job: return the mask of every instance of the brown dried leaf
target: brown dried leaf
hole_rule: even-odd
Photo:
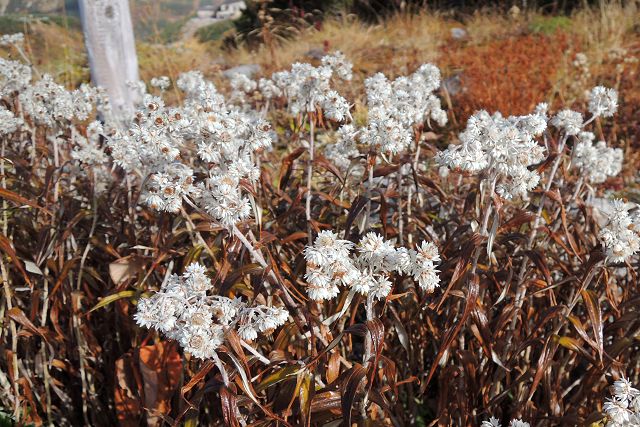
[[[119,259],[109,264],[109,274],[112,281],[117,285],[132,278],[136,277],[138,273],[142,272],[142,263],[138,257],[134,255],[130,255]]]
[[[135,375],[132,369],[133,360],[130,354],[126,354],[116,361],[115,367],[116,385],[115,383],[114,398],[117,417],[120,425],[126,427],[135,427],[139,426],[142,415],[142,409],[136,384]]]
[[[598,298],[594,291],[587,290],[582,290],[581,294],[586,306],[592,325],[596,344],[597,344],[596,348],[601,364],[603,360],[604,346],[603,330],[602,313]]]
[[[161,342],[152,345],[142,346],[139,351],[139,367],[142,375],[144,386],[144,396],[145,408],[152,409],[162,414],[169,414],[171,407],[171,399],[177,388],[180,382],[182,371],[182,361],[180,356],[176,350],[175,345],[168,345]],[[147,415],[148,423],[152,425],[158,425],[162,422],[159,416]]]
[[[341,405],[343,420],[343,424],[346,426],[351,426],[351,413],[357,392],[362,381],[366,377],[366,372],[363,366],[357,363],[348,371],[343,387],[341,390]]]

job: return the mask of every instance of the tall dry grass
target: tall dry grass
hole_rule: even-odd
[[[436,13],[423,13],[418,15],[400,14],[378,25],[368,25],[358,20],[353,16],[345,16],[325,21],[320,28],[310,28],[302,33],[298,38],[284,42],[276,51],[277,55],[273,57],[270,49],[266,45],[254,50],[244,46],[225,55],[225,59],[232,64],[259,63],[269,70],[297,61],[308,60],[314,50],[340,50],[353,60],[357,71],[368,72],[376,72],[390,67],[399,70],[405,69],[408,62],[419,61],[434,61],[438,55],[437,49],[445,42],[445,36],[449,23]]]
[[[629,1],[617,0],[602,0],[598,7],[580,9],[571,16],[572,21],[571,32],[577,36],[582,42],[584,51],[597,62],[602,62],[610,50],[624,48],[636,41],[640,30],[640,1],[636,0]]]

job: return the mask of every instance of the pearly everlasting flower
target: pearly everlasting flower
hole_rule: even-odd
[[[91,140],[78,135],[74,139],[75,145],[71,153],[72,158],[84,164],[94,166],[103,165],[108,162],[108,157],[92,138]]]
[[[357,245],[345,240],[338,239],[336,234],[331,231],[321,231],[312,245],[305,248],[304,255],[307,262],[307,272],[305,276],[308,283],[307,293],[311,299],[319,301],[334,298],[340,293],[340,286],[349,287],[354,291],[378,300],[386,298],[392,290],[391,273],[396,272],[412,276],[423,290],[430,292],[438,285],[439,280],[435,266],[440,259],[436,247],[431,243],[423,242],[416,251],[403,248],[396,248],[391,242],[374,232],[367,233]],[[356,252],[351,251],[355,248]]]
[[[622,378],[614,382],[611,390],[613,396],[604,402],[603,409],[607,417],[607,427],[635,427],[640,426],[640,391],[632,386],[628,380]]]
[[[272,79],[287,99],[291,113],[295,115],[309,113],[323,110],[328,118],[337,121],[342,121],[349,116],[349,104],[344,98],[331,88],[330,83],[334,70],[328,65],[317,67],[303,63],[294,63],[289,71],[282,71],[273,74]]]
[[[28,66],[17,61],[13,61],[0,58],[0,97],[3,97],[24,91],[30,84],[32,76],[31,68]]]
[[[490,419],[488,420],[482,421],[481,426],[482,427],[501,427],[501,425],[498,419],[494,417],[490,417]],[[509,422],[509,427],[530,427],[530,424],[519,419],[514,419]]]
[[[640,392],[638,389],[634,388],[630,381],[624,378],[615,381],[612,387],[612,392],[618,400],[632,400],[639,396],[640,396]]]
[[[251,207],[248,198],[243,196],[240,186],[240,181],[237,177],[230,174],[223,175],[214,175],[207,178],[204,183],[201,183],[198,187],[200,194],[200,203],[208,213],[225,226],[230,226],[249,217],[251,211]]]
[[[232,90],[231,99],[237,101],[244,103],[247,95],[253,93],[257,88],[257,83],[242,73],[234,73],[230,78],[230,83]]]
[[[359,260],[364,264],[368,264],[380,269],[383,271],[391,271],[395,269],[397,264],[396,254],[396,250],[392,242],[386,240],[380,235],[374,232],[370,232],[362,237],[357,247],[359,255]]]
[[[551,120],[551,124],[557,128],[563,131],[568,135],[577,135],[581,130],[583,126],[583,118],[581,113],[567,109],[565,109],[556,114]]]
[[[582,132],[579,134],[580,140],[575,146],[573,152],[574,159],[573,163],[575,167],[579,168],[588,181],[594,183],[602,183],[609,177],[618,175],[622,169],[623,154],[623,150],[618,148],[608,148],[605,141],[599,141],[594,145],[592,142],[593,134],[589,132]]]
[[[144,202],[154,209],[171,212],[178,212],[184,200],[197,204],[222,226],[229,227],[249,217],[252,211],[251,204],[242,187],[242,182],[255,183],[261,176],[255,160],[256,152],[272,147],[273,132],[270,124],[251,111],[241,111],[236,107],[228,105],[212,83],[205,81],[199,71],[180,74],[175,85],[186,93],[183,107],[167,108],[162,99],[146,94],[128,129],[116,131],[107,141],[114,162],[129,172],[139,175],[146,183]]]
[[[332,161],[335,166],[340,170],[345,171],[350,167],[352,160],[360,154],[356,144],[356,139],[357,131],[353,125],[349,124],[345,124],[336,131],[337,139],[335,143],[328,144],[325,150],[325,156]]]
[[[309,284],[307,291],[310,298],[316,300],[333,299],[339,292],[338,285],[351,281],[355,271],[355,269],[349,257],[350,251],[353,246],[351,242],[338,239],[336,234],[331,231],[321,231],[316,238],[313,246],[305,248],[304,255],[307,262],[307,272],[305,276]]]
[[[140,168],[144,173],[148,171],[159,171],[165,164],[173,162],[178,159],[187,124],[180,121],[181,115],[179,111],[172,111],[166,108],[161,98],[145,94],[142,105],[136,113],[136,118],[127,131],[119,131],[108,139],[108,144],[112,151],[112,156],[115,162],[129,172]]]
[[[367,103],[369,107],[382,106],[391,99],[393,92],[392,86],[385,75],[382,73],[377,73],[365,79],[364,84],[367,97]]]
[[[441,79],[441,75],[440,71],[438,67],[429,63],[421,65],[415,73],[417,79],[424,83],[424,91],[431,92],[436,90],[440,87]]]
[[[264,78],[261,78],[258,83],[258,88],[262,95],[266,99],[270,99],[282,96],[282,90],[275,84],[273,80],[268,79]]]
[[[238,322],[238,333],[243,340],[251,341],[255,340],[259,333],[263,333],[268,334],[279,326],[285,323],[288,318],[288,313],[286,310],[274,307],[259,306],[257,307],[243,309],[237,316]]]
[[[52,77],[48,75],[44,75],[41,79],[34,84],[29,86],[20,93],[19,98],[25,113],[29,115],[36,123],[51,127],[55,127],[58,123],[72,120],[74,116],[74,98],[71,93],[61,86],[54,82]]]
[[[9,110],[2,106],[0,106],[0,135],[6,135],[15,132],[23,123],[23,119],[15,117],[13,113]]]
[[[74,112],[74,117],[80,121],[84,121],[90,118],[95,108],[101,109],[107,101],[106,98],[106,92],[101,88],[97,88],[83,83],[79,88],[71,92]]]
[[[482,421],[481,426],[482,427],[501,427],[501,425],[498,419],[494,417],[490,417],[490,419],[488,420]]]
[[[638,231],[637,217],[632,217],[628,212],[631,207],[629,204],[625,204],[622,200],[616,199],[611,204],[611,212],[608,224],[599,232],[599,238],[605,249],[607,260],[613,263],[623,262],[640,250],[640,238]]]
[[[452,146],[436,155],[436,161],[441,165],[454,169],[462,169],[476,174],[485,171],[490,175],[494,175],[497,179],[496,193],[507,199],[518,198],[526,198],[529,191],[536,187],[539,181],[538,172],[529,168],[544,159],[544,148],[534,140],[546,129],[546,105],[542,104],[537,107],[535,112],[529,115],[504,118],[500,113],[490,115],[485,111],[478,112],[469,118],[465,131],[459,135],[461,144]]]
[[[440,279],[438,275],[439,272],[436,268],[436,264],[441,260],[436,246],[430,242],[423,241],[420,246],[417,247],[415,258],[411,267],[411,273],[422,289],[428,293],[432,293],[439,285]]]
[[[330,119],[335,121],[340,122],[344,121],[349,115],[349,105],[345,98],[344,98],[335,91],[331,90],[325,94],[326,100],[325,104],[323,106],[324,113],[326,117]]]
[[[160,77],[155,77],[150,80],[150,84],[151,86],[159,89],[162,91],[164,91],[168,89],[170,85],[170,81],[169,77],[165,76],[158,76]]]
[[[410,76],[402,76],[393,81],[389,81],[383,73],[378,73],[365,80],[365,88],[367,95],[367,104],[369,108],[369,115],[368,124],[369,134],[363,134],[365,143],[372,144],[384,152],[397,153],[405,149],[409,145],[403,139],[393,143],[380,144],[380,139],[385,139],[380,135],[376,137],[376,130],[390,129],[394,131],[393,136],[397,139],[400,133],[403,138],[412,137],[412,131],[411,127],[419,125],[426,121],[434,120],[439,126],[444,126],[447,121],[447,114],[442,110],[440,100],[433,93],[440,85],[440,70],[432,64],[424,64]]]
[[[618,94],[615,89],[607,88],[601,86],[597,86],[592,89],[589,96],[589,111],[595,116],[610,117],[614,115],[618,108]]]
[[[321,60],[322,65],[331,68],[334,73],[342,80],[350,81],[352,78],[352,69],[353,65],[345,56],[341,51],[337,51],[332,54],[324,56]]]
[[[177,87],[185,93],[187,97],[185,104],[190,105],[195,107],[198,104],[204,107],[213,108],[222,104],[223,104],[223,98],[218,92],[214,84],[204,79],[203,74],[199,71],[191,71],[180,74],[176,82]]]
[[[24,34],[22,33],[15,33],[13,34],[5,34],[1,36],[0,37],[0,46],[21,45],[24,41]]]
[[[285,323],[288,317],[288,312],[281,308],[259,305],[251,308],[238,299],[230,299],[222,296],[210,295],[212,284],[206,273],[206,268],[198,263],[191,263],[185,270],[183,276],[171,275],[161,289],[150,297],[141,299],[138,304],[138,309],[133,319],[141,326],[157,329],[171,339],[178,341],[182,347],[194,357],[204,359],[213,357],[217,348],[224,343],[224,336],[226,328],[235,328],[242,339],[251,341],[256,339],[259,333],[267,333]]]
[[[360,134],[360,139],[363,143],[372,147],[384,153],[397,154],[407,149],[410,145],[412,141],[412,133],[410,129],[392,117],[387,115],[385,110],[377,110],[374,112],[370,112],[367,126],[363,128]]]

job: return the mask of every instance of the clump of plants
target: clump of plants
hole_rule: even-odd
[[[218,88],[198,71],[132,84],[142,100],[131,117],[115,114],[101,89],[84,85],[70,92],[26,62],[0,60],[0,119],[2,199],[3,358],[0,364],[1,403],[17,422],[102,425],[122,424],[291,425],[368,422],[384,425],[537,425],[635,425],[638,415],[637,333],[640,327],[636,266],[640,243],[638,206],[613,194],[608,184],[624,168],[623,150],[606,142],[602,124],[614,120],[620,99],[616,90],[597,85],[588,93],[584,110],[552,109],[542,102],[519,116],[478,110],[458,129],[443,106],[440,69],[425,63],[403,76],[371,75],[354,90],[352,64],[336,51],[314,64],[298,63],[256,81],[240,73]],[[355,122],[355,101],[342,96],[347,85],[365,100]],[[165,104],[164,95],[171,87],[181,94],[180,103]],[[3,36],[0,42],[20,50],[21,36]],[[614,398],[605,399],[611,383]]]

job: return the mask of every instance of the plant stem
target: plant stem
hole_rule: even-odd
[[[544,192],[541,197],[534,221],[532,229],[530,233],[526,248],[530,250],[533,246],[538,231],[538,227],[541,219],[547,192],[549,192],[553,183],[556,173],[563,157],[563,152],[568,136],[565,134],[558,147],[558,155],[553,164],[548,181],[544,189]],[[518,288],[516,293],[515,308],[511,322],[511,331],[513,331],[516,325],[518,314],[522,307],[527,290],[524,278],[528,262],[528,258],[524,256],[518,276]]]
[[[311,205],[312,191],[311,191],[313,172],[313,165],[315,153],[315,118],[311,115],[309,116],[310,126],[310,135],[309,158],[309,162],[307,168],[307,182],[306,205],[306,216],[308,232],[308,240],[310,246],[313,242],[313,229],[311,225]]]
[[[375,155],[373,158],[371,157],[368,158],[368,171],[367,194],[367,198],[368,198],[366,207],[365,216],[362,223],[362,228],[361,232],[367,231],[371,214],[372,206],[372,200],[373,179],[374,177],[373,170],[375,163]]]
[[[20,404],[20,390],[18,381],[19,377],[19,371],[17,353],[17,347],[18,343],[17,336],[17,329],[14,320],[10,318],[9,323],[11,338],[11,351],[13,375],[14,399],[15,399],[14,416],[19,423],[21,417]],[[9,274],[3,259],[0,259],[0,267],[2,275],[4,295],[7,311],[9,311],[13,308],[12,301],[12,292],[9,279]],[[5,143],[7,142],[3,139],[0,157],[0,174],[2,177],[2,188],[6,190],[5,155]],[[2,232],[8,239],[8,205],[4,197],[2,203],[3,208],[2,225]]]
[[[371,333],[367,330],[365,337],[365,351],[363,357],[363,366],[366,371],[368,369],[371,362],[373,351],[373,346]],[[367,321],[373,320],[375,316],[373,296],[370,293],[367,297],[366,306],[366,317]],[[360,410],[362,418],[367,418],[366,412],[366,408],[368,403],[368,393],[365,393],[362,400]]]
[[[403,212],[402,201],[404,194],[403,178],[402,174],[401,169],[398,169],[397,174],[398,198],[398,206],[397,210],[398,216],[398,222],[399,244],[404,247],[404,233]]]

